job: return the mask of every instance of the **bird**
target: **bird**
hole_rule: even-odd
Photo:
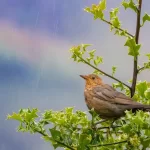
[[[145,105],[135,101],[131,98],[113,88],[113,87],[109,85],[104,83],[100,77],[94,74],[91,74],[87,75],[80,75],[85,81],[86,82],[85,85],[84,93],[85,101],[87,106],[90,110],[94,107],[94,111],[103,119],[115,119],[115,120],[121,117],[125,116],[125,111],[128,110],[132,110],[133,114],[134,113],[138,110],[146,111],[150,111],[150,105]]]

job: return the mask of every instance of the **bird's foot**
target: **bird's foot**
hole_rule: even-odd
[[[108,119],[104,119],[100,121],[99,121],[94,124],[95,126],[104,122],[108,121]]]

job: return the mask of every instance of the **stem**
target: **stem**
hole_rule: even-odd
[[[133,72],[132,85],[131,90],[132,88],[131,93],[131,97],[133,97],[135,92],[135,90],[137,79],[138,70],[137,67],[138,59],[137,55],[134,59],[134,67]],[[140,24],[141,10],[142,4],[142,0],[139,0],[139,4],[137,14],[137,19],[136,28],[135,41],[137,45],[139,41],[139,40],[140,26],[141,28]]]
[[[116,81],[121,83],[127,87],[131,90],[131,87],[125,83],[114,77],[110,75],[99,69],[93,65],[91,64],[87,61],[81,57],[76,55],[78,57],[84,62],[88,65],[100,72],[105,75],[113,79],[113,80],[117,80]]]
[[[144,67],[142,67],[138,69],[138,73],[146,68]]]
[[[109,146],[118,144],[125,143],[128,141],[126,140],[124,141],[123,141],[112,143],[103,144],[93,145],[89,145],[89,147],[96,147]]]
[[[108,119],[104,119],[104,120],[99,121],[94,124],[95,126],[104,122],[108,121]]]
[[[96,129],[110,129],[110,128],[114,129],[119,127],[123,127],[121,126],[108,126],[106,127],[99,127]]]
[[[125,31],[125,33],[133,38],[134,36],[121,28],[120,28],[113,26],[113,25],[112,23],[104,19],[101,20],[110,25],[111,25],[115,28],[121,31]]]
[[[75,150],[75,149],[69,146],[64,143],[61,142],[57,140],[52,139],[46,134],[40,131],[36,130],[35,131],[43,136],[45,136],[49,137],[49,139],[54,141],[63,146],[66,147],[71,150]]]

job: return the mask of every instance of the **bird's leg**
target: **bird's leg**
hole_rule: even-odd
[[[115,128],[120,127],[122,126],[114,126],[113,123],[117,120],[115,119],[114,119],[111,124],[110,127],[111,128]]]
[[[108,119],[104,119],[100,121],[99,121],[94,124],[95,126],[104,122],[108,121]]]
[[[99,128],[95,126],[97,126],[97,125],[102,123],[108,121],[108,119],[104,119],[102,120],[97,122],[92,125],[92,127],[94,130],[98,129],[103,129],[103,126],[102,128],[100,126]],[[108,128],[109,127],[104,127],[104,128]]]

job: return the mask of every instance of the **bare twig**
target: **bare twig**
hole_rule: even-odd
[[[110,25],[111,25],[115,28],[121,31],[125,31],[125,33],[131,37],[135,37],[133,35],[124,30],[124,29],[113,26],[113,24],[110,22],[104,19],[101,20]]]
[[[97,147],[108,146],[115,145],[123,143],[127,143],[129,141],[126,140],[124,141],[123,141],[112,143],[103,144],[93,145],[89,145],[89,147]]]
[[[98,71],[107,76],[113,79],[114,80],[115,80],[120,83],[121,83],[127,87],[131,90],[131,87],[125,83],[118,79],[110,75],[99,69],[93,65],[91,64],[87,61],[81,57],[77,55],[76,56],[78,57],[85,63]]]
[[[146,68],[144,67],[142,67],[138,69],[138,73]]]
[[[136,28],[135,41],[137,45],[139,41],[140,26],[140,20],[141,14],[142,0],[139,0],[139,4],[137,14],[137,19]],[[132,85],[131,90],[132,88],[131,93],[131,97],[133,97],[135,92],[135,89],[137,80],[138,68],[137,70],[138,57],[135,57],[134,60],[134,68],[133,72]]]

